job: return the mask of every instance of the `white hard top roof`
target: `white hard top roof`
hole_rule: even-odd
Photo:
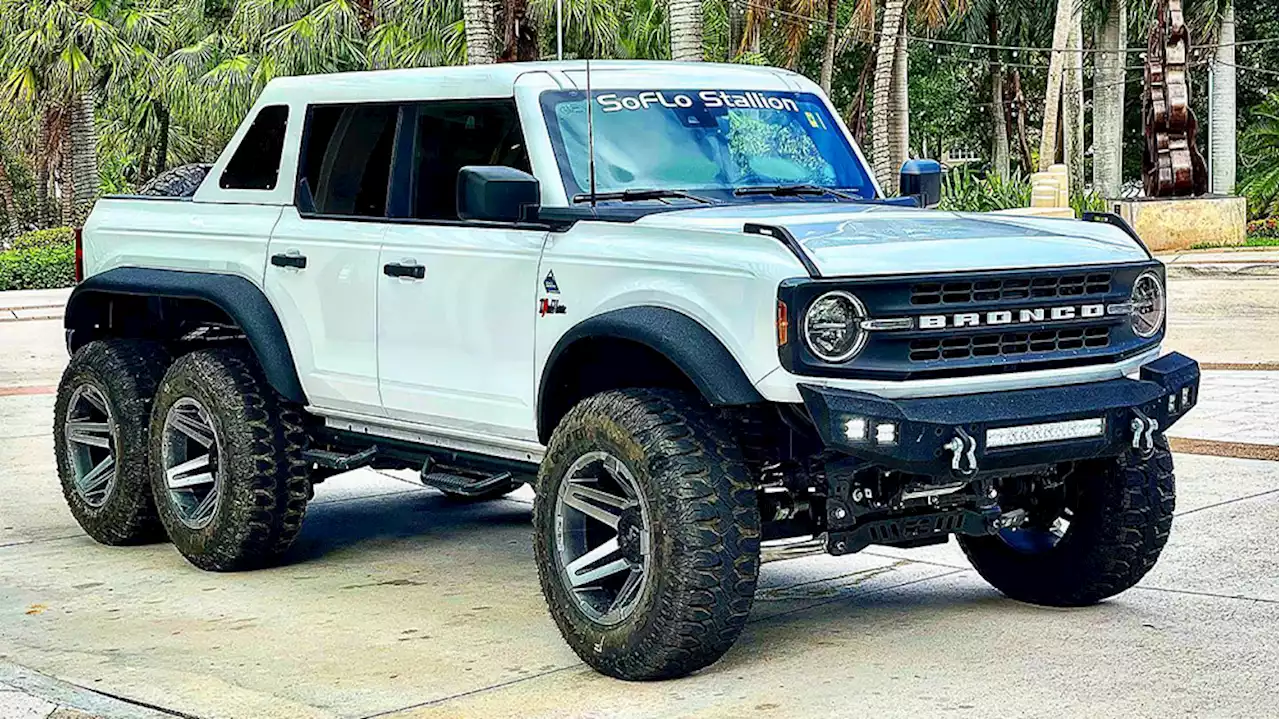
[[[569,89],[585,87],[586,62],[576,61],[505,63],[327,74],[278,78],[268,84],[257,104],[287,103],[366,102],[497,97],[512,97],[518,80],[522,77],[541,76],[540,85]],[[592,87],[622,89],[707,89],[817,92],[816,85],[801,75],[778,68],[727,64],[651,61],[601,60],[590,62]]]

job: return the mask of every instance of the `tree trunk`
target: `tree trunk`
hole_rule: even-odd
[[[1102,29],[1098,50],[1093,97],[1093,189],[1106,198],[1119,197],[1122,181],[1124,97],[1125,93],[1125,70],[1126,56],[1124,52],[1127,34],[1127,13],[1126,0],[1109,0],[1107,17]]]
[[[36,158],[35,219],[38,230],[48,228],[51,224],[52,218],[50,204],[50,193],[52,156],[55,144],[52,134],[54,122],[53,117],[54,111],[50,108],[45,108],[41,122],[38,156]]]
[[[876,56],[876,45],[874,41],[870,52],[860,72],[856,91],[847,116],[846,125],[860,147],[866,147],[866,130],[867,126],[866,109],[866,90],[871,77],[871,72],[876,65],[870,59]]]
[[[1211,104],[1211,125],[1209,134],[1210,152],[1210,192],[1229,195],[1235,191],[1236,179],[1236,59],[1235,46],[1234,7],[1231,3],[1226,8],[1222,17],[1217,46],[1211,70],[1213,82]]]
[[[502,48],[498,56],[498,62],[514,62],[537,61],[539,53],[539,46],[536,23],[528,18],[528,0],[504,0],[501,4]]]
[[[81,95],[73,100],[69,109],[68,142],[64,144],[64,200],[62,208],[62,222],[68,226],[79,225],[89,213],[97,194],[98,174],[96,150],[96,130],[94,126],[95,108],[95,98],[91,92]]]
[[[159,135],[156,150],[154,175],[158,175],[165,171],[167,164],[167,155],[169,138],[170,122],[171,118],[169,109],[161,103],[157,103],[157,112],[159,123]]]
[[[827,0],[827,13],[824,44],[820,77],[820,85],[825,93],[830,94],[833,79],[837,34],[837,18],[838,0]]]
[[[468,64],[491,64],[494,60],[494,9],[491,0],[463,0],[464,29]]]
[[[1055,17],[1051,57],[1046,81],[1045,100],[1045,107],[1038,165],[1040,171],[1046,170],[1057,160],[1058,120],[1065,63],[1075,0],[1057,0],[1057,8]]]
[[[728,17],[728,38],[725,61],[732,62],[738,55],[743,44],[745,25],[745,5],[737,2],[729,2],[727,7]]]
[[[992,151],[993,171],[1002,179],[1008,179],[1010,166],[1008,128],[1006,121],[1003,75],[1003,69],[997,48],[989,48],[991,86],[992,118],[993,122],[992,139]],[[989,44],[999,46],[999,17],[993,9],[988,18]]]
[[[670,16],[670,29],[671,59],[678,61],[699,61],[703,60],[702,15],[701,0],[668,0]]]
[[[893,106],[894,63],[897,37],[900,33],[903,11],[903,0],[886,0],[881,26],[880,40],[876,55],[875,77],[873,87],[872,114],[872,161],[874,172],[883,189],[890,190],[892,177],[897,168],[893,166],[893,124],[891,118]]]
[[[1063,159],[1067,165],[1071,193],[1082,193],[1084,189],[1084,151],[1082,37],[1081,15],[1078,4],[1072,3],[1075,10],[1072,15],[1072,27],[1068,43],[1070,52],[1065,57],[1067,67],[1062,81],[1062,125]]]
[[[909,108],[908,75],[909,59],[907,49],[907,25],[905,12],[900,26],[894,49],[893,80],[893,109],[892,113],[893,151],[892,164],[890,168],[891,179],[896,176],[909,154],[910,123]]]
[[[1019,147],[1020,161],[1024,172],[1028,174],[1032,173],[1033,163],[1026,125],[1027,104],[1022,89],[1021,83],[1020,70],[1015,69],[1012,78],[1012,85],[1013,107],[1017,107],[1017,118],[1016,123]]]
[[[10,240],[21,233],[21,225],[19,220],[14,187],[8,174],[6,165],[2,157],[0,160],[0,204],[3,208],[5,221],[3,239]],[[5,242],[0,242],[0,250],[5,246]]]

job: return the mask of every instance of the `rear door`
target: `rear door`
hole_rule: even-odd
[[[286,208],[271,238],[264,283],[266,293],[279,313],[305,390],[313,407],[372,415],[382,414],[377,381],[376,300],[380,248],[384,235],[392,151],[400,107],[392,104],[309,106],[302,140],[295,206]]]
[[[503,165],[530,170],[515,103],[510,99],[423,102],[406,108],[399,154],[411,163],[402,177],[408,185],[401,194],[405,218],[389,226],[379,262],[382,274],[378,277],[378,358],[383,406],[391,418],[476,434],[535,440],[533,360],[539,259],[547,232],[493,224],[459,222],[456,210],[456,180],[459,168],[468,165]]]

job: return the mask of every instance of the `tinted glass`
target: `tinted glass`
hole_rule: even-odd
[[[416,107],[418,117],[414,152],[410,215],[422,219],[457,219],[456,194],[458,171],[466,165],[502,165],[529,172],[529,162],[514,100],[481,100],[422,103]]]
[[[597,191],[604,192],[632,189],[678,189],[730,196],[732,188],[781,184],[810,184],[844,190],[868,199],[876,196],[870,178],[838,125],[817,96],[808,93],[702,90],[594,91],[593,127]],[[549,91],[542,94],[541,103],[562,177],[570,196],[587,191],[589,184],[585,93],[577,91]]]
[[[304,140],[298,197],[299,209],[327,215],[385,217],[392,153],[398,114],[398,105],[321,105],[310,108]]]
[[[276,186],[287,124],[288,106],[268,106],[260,110],[219,179],[219,186],[224,189],[273,190]]]

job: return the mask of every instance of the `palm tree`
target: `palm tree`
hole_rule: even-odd
[[[702,11],[701,0],[669,0],[671,59],[679,61],[701,61],[703,57],[703,42]]]
[[[1105,18],[1099,35],[1093,98],[1093,189],[1105,198],[1118,197],[1122,182],[1123,130],[1127,25],[1128,8],[1126,0],[1106,0]]]
[[[491,0],[463,0],[463,9],[466,37],[467,59],[468,64],[487,64],[494,62],[494,18],[495,10]]]
[[[907,39],[908,15],[913,11],[920,22],[928,29],[938,29],[951,15],[960,16],[966,7],[965,0],[955,0],[949,5],[946,0],[917,0],[909,5],[907,0],[886,0],[881,22],[873,88],[872,119],[872,162],[874,171],[882,187],[891,188],[895,176],[908,154],[909,127],[908,66]]]
[[[1256,120],[1241,136],[1243,177],[1237,189],[1238,193],[1249,198],[1251,212],[1256,218],[1276,214],[1277,197],[1280,192],[1280,164],[1277,157],[1280,135],[1280,96],[1273,90],[1254,111]]]
[[[1055,14],[1051,56],[1046,83],[1044,116],[1039,157],[1038,170],[1043,171],[1056,162],[1059,130],[1059,113],[1061,108],[1062,90],[1067,61],[1066,55],[1070,48],[1070,37],[1076,14],[1077,4],[1076,0],[1057,0],[1057,9]]]
[[[1233,192],[1236,184],[1237,156],[1236,149],[1237,127],[1235,29],[1235,4],[1229,0],[1222,9],[1217,27],[1217,44],[1211,69],[1211,113],[1209,134],[1210,156],[1210,192],[1226,194]]]
[[[85,0],[7,0],[0,5],[0,69],[3,73],[1,112],[9,116],[13,108],[26,104],[38,108],[40,115],[40,148],[36,157],[37,171],[38,222],[45,227],[49,222],[49,191],[56,178],[63,198],[61,220],[71,225],[86,216],[97,192],[97,163],[95,126],[95,97],[113,67],[128,73],[130,54],[118,28],[120,6],[107,2],[89,2]]]

